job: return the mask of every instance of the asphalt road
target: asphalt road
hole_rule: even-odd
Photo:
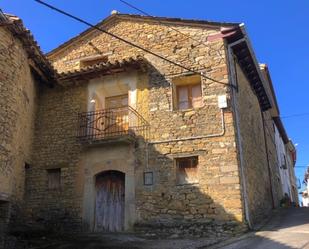
[[[259,231],[255,233],[251,233],[245,236],[241,239],[231,244],[224,246],[217,246],[214,248],[229,249],[309,249],[309,208],[294,208],[290,209],[284,210],[277,215],[265,226]]]

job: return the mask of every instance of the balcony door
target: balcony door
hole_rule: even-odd
[[[118,135],[123,133],[127,133],[127,132],[129,128],[128,107],[128,94],[124,94],[126,95],[121,95],[109,97],[106,97],[105,101],[106,111],[106,127],[105,132],[111,135]]]

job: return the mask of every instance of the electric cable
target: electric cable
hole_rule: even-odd
[[[125,43],[129,45],[139,49],[154,56],[181,68],[186,70],[188,72],[199,74],[204,78],[210,80],[219,84],[223,84],[224,85],[233,87],[231,84],[225,83],[209,77],[204,74],[203,72],[199,72],[192,69],[188,67],[182,65],[163,56],[149,50],[139,45],[127,40],[104,29],[90,23],[78,17],[71,14],[51,5],[40,0],[33,0],[55,11],[73,19],[90,27],[108,35]]]

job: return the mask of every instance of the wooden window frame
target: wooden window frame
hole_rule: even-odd
[[[202,80],[201,75],[197,74],[192,74],[188,75],[184,75],[178,76],[172,79],[172,101],[173,105],[172,106],[172,110],[179,111],[183,111],[201,108],[202,107],[204,106]],[[187,88],[188,100],[188,107],[186,108],[180,108],[179,105],[180,103],[179,98],[180,96],[179,91],[181,87],[185,87]],[[201,106],[193,107],[193,104],[192,89],[197,86],[198,86],[200,90],[200,96],[201,100],[200,105]]]
[[[187,160],[189,161],[190,159],[190,165],[189,165],[183,168],[195,168],[196,172],[196,175],[198,175],[199,161],[199,156],[195,155],[191,155],[193,156],[179,157],[175,158],[176,174],[176,185],[190,185],[197,184],[200,182],[196,179],[189,179],[189,182],[180,182],[180,176],[179,178],[180,171],[180,167],[179,162]],[[195,159],[196,163],[193,162]]]
[[[128,103],[125,105],[121,105],[120,107],[116,107],[118,108],[127,107],[129,104],[129,94],[120,94],[122,95],[118,95],[105,97],[105,105],[106,109],[114,109],[112,108],[107,106],[109,101],[112,100],[119,99],[123,99],[121,98],[127,97]]]
[[[193,109],[192,93],[192,88],[196,86],[199,86],[201,89],[201,85],[200,83],[196,83],[194,84],[180,85],[176,85],[176,102],[177,108],[178,110],[182,110]],[[180,109],[179,104],[179,89],[182,88],[187,88],[188,96],[188,108]],[[201,90],[201,98],[202,96],[202,88]]]

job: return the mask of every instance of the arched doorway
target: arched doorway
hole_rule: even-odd
[[[103,231],[122,231],[124,228],[124,222],[125,200],[125,174],[119,171],[110,170],[101,173],[96,176],[95,183],[96,198],[95,205],[95,225],[94,230],[98,232]]]

